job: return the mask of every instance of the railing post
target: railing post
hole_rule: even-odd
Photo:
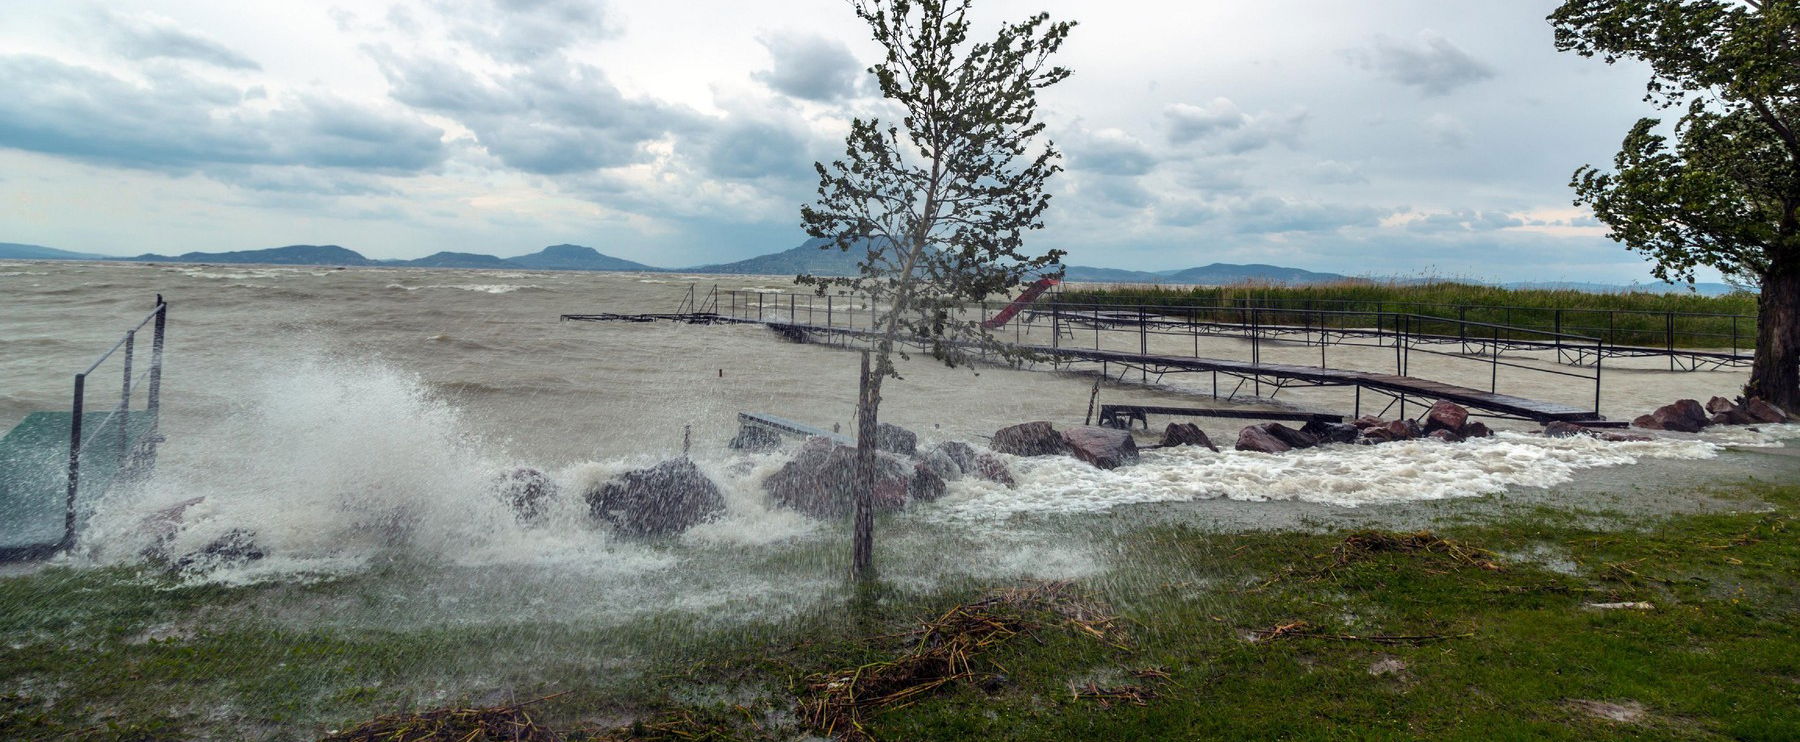
[[[157,414],[160,408],[160,385],[162,372],[164,349],[165,327],[168,305],[160,294],[156,296],[158,309],[153,327],[152,354],[147,401],[147,408],[151,415],[151,424],[153,428],[157,425]]]
[[[827,326],[833,326],[833,297],[827,294]]]
[[[117,413],[119,417],[119,431],[117,435],[118,444],[119,466],[123,468],[129,437],[129,418],[131,387],[136,329],[126,332],[123,358],[121,396]]]
[[[1670,371],[1675,370],[1674,345],[1674,313],[1671,311],[1666,313],[1666,348],[1668,355]]]
[[[1554,310],[1553,321],[1553,325],[1555,334],[1554,339],[1554,345],[1559,352],[1562,348],[1562,319],[1563,311],[1560,307]],[[1561,357],[1559,354],[1559,362]]]
[[[77,500],[79,488],[80,460],[82,445],[82,429],[84,413],[85,373],[75,375],[72,408],[72,416],[70,434],[70,450],[67,467],[67,479],[64,536],[57,549],[65,550],[73,544],[75,532]]]
[[[757,295],[758,300],[757,305],[757,318],[759,321],[763,320],[764,301],[765,295],[759,291]]]
[[[1603,359],[1603,341],[1596,341],[1596,348],[1595,373],[1595,395],[1594,414],[1596,418],[1600,417],[1601,399],[1601,383]]]

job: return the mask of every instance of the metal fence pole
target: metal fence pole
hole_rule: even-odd
[[[160,294],[157,297],[157,311],[153,333],[151,367],[148,381],[149,385],[147,401],[147,408],[151,415],[151,424],[154,428],[157,424],[157,414],[160,408],[160,385],[162,372],[165,340],[165,327],[168,305]]]
[[[119,418],[119,431],[117,435],[119,460],[119,466],[123,466],[129,438],[129,414],[134,351],[136,329],[126,332],[122,368],[122,377],[121,396],[117,413]]]
[[[82,428],[84,412],[85,373],[75,375],[74,382],[70,439],[70,450],[67,468],[67,487],[66,491],[64,536],[57,548],[66,549],[74,542],[77,500],[79,488],[80,460],[82,445]]]

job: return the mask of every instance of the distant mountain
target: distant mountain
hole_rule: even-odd
[[[539,252],[506,259],[508,263],[521,267],[544,270],[650,271],[666,270],[627,260],[605,255],[590,247],[568,244],[560,244],[546,247]]]
[[[491,269],[520,268],[520,264],[490,255],[458,252],[439,252],[426,257],[403,261],[392,261],[393,265],[412,267]]]
[[[141,255],[131,260],[152,262],[248,263],[282,265],[324,265],[369,266],[382,264],[349,249],[334,245],[292,245],[283,247],[265,249],[214,253],[190,252],[174,257],[151,254]]]
[[[14,243],[0,243],[0,259],[29,260],[85,260],[106,259],[110,256],[74,252],[37,245]]]
[[[726,274],[769,275],[792,275],[807,274],[825,276],[851,276],[859,273],[857,263],[864,253],[854,249],[846,251],[833,248],[825,249],[832,241],[822,238],[814,238],[793,249],[729,263],[708,265],[685,269],[684,272]]]
[[[1348,278],[1340,274],[1313,272],[1295,268],[1261,264],[1235,264],[1216,263],[1205,266],[1151,272],[1084,266],[1066,266],[1065,280],[1075,282],[1228,285],[1250,282],[1297,285],[1337,281]]]
[[[1072,282],[1111,283],[1168,283],[1167,277],[1157,273],[1143,271],[1085,266],[1071,265],[1064,267],[1064,280]]]
[[[1689,287],[1685,284],[1658,283],[1621,285],[1586,282],[1514,282],[1497,285],[1511,289],[1567,290],[1591,293],[1611,293],[1638,292],[1664,294],[1689,292]],[[1693,287],[1694,293],[1704,296],[1719,296],[1733,293],[1737,288],[1724,283],[1698,282]]]

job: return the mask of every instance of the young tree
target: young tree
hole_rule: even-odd
[[[1587,204],[1611,230],[1610,237],[1654,259],[1658,278],[1693,281],[1695,267],[1713,267],[1729,277],[1749,278],[1760,286],[1759,324],[1751,377],[1745,392],[1794,412],[1800,409],[1800,5],[1793,0],[1568,0],[1550,16],[1558,49],[1605,60],[1636,59],[1652,68],[1645,100],[1663,108],[1685,107],[1673,129],[1674,145],[1659,131],[1660,119],[1643,118],[1629,131],[1610,173],[1586,165],[1573,176],[1577,204]]]
[[[898,376],[892,358],[910,343],[921,345],[933,357],[953,367],[982,349],[1017,358],[959,309],[963,304],[1017,286],[1027,275],[1057,269],[1061,250],[1032,256],[1023,250],[1024,234],[1039,227],[1049,199],[1043,185],[1062,168],[1055,144],[1037,139],[1045,126],[1037,119],[1037,92],[1068,77],[1069,70],[1048,64],[1074,24],[1039,15],[1003,26],[991,41],[970,42],[968,16],[971,0],[852,0],[853,9],[885,51],[885,58],[870,69],[883,95],[900,112],[900,125],[859,117],[852,122],[843,159],[814,165],[819,177],[818,200],[800,211],[808,234],[833,240],[826,248],[861,252],[860,275],[842,278],[801,276],[797,279],[823,293],[836,286],[868,297],[877,309],[877,331],[863,357],[858,407],[857,466],[853,564],[857,577],[868,578],[872,568],[872,502],[877,418],[883,379]]]

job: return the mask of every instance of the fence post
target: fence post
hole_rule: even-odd
[[[1670,371],[1675,370],[1674,345],[1674,313],[1671,311],[1666,313],[1666,347],[1668,354]]]
[[[118,466],[123,468],[129,437],[129,413],[136,329],[126,332],[122,368],[122,376],[121,397],[117,413],[119,417],[119,431],[117,435],[118,447]]]
[[[165,324],[168,306],[162,295],[157,294],[157,303],[158,308],[154,325],[152,345],[152,354],[147,403],[147,408],[151,415],[152,434],[157,424],[157,414],[160,408],[160,385],[163,362],[165,330]]]
[[[67,487],[66,491],[64,535],[57,548],[67,550],[74,542],[77,501],[79,488],[80,458],[82,446],[82,428],[84,413],[85,373],[75,375],[72,408],[72,416],[70,438],[70,450],[67,468]]]

